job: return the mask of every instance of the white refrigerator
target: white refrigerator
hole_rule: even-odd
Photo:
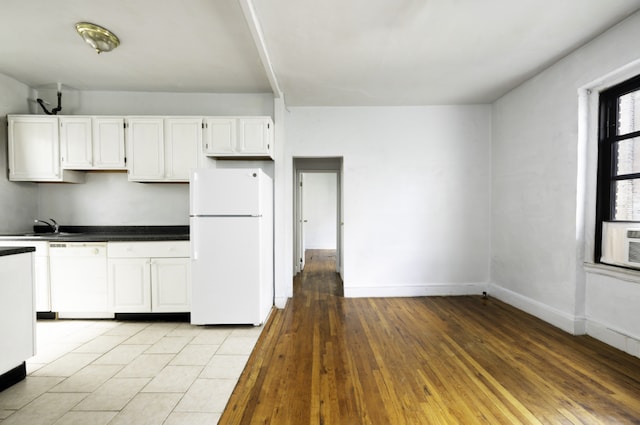
[[[259,325],[264,323],[273,305],[274,294],[273,283],[273,187],[271,178],[259,168],[232,168],[228,169],[213,168],[192,170],[190,182],[190,224],[192,292],[191,323],[199,325],[218,324],[248,324]]]

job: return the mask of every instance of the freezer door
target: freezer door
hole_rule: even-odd
[[[214,218],[191,218],[192,261],[191,265],[192,291],[191,324],[261,324],[260,300],[264,297],[264,280],[262,270],[264,266],[261,254],[262,241],[260,228],[262,219],[257,217],[218,217]]]
[[[197,169],[192,172],[190,183],[190,215],[195,216],[220,215],[261,215],[261,198],[260,194],[266,178],[261,169]]]

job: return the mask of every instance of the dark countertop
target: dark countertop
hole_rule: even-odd
[[[56,234],[51,232],[46,226],[35,226],[33,233],[24,233],[0,234],[0,245],[5,240],[46,241],[75,242],[98,242],[121,241],[155,241],[178,240],[189,240],[189,226],[60,226],[60,232]]]
[[[5,256],[25,253],[34,252],[36,248],[32,247],[1,247],[0,245],[0,257]],[[1,242],[0,240],[0,244],[1,246]]]

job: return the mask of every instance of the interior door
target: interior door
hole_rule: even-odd
[[[303,272],[305,265],[305,248],[304,243],[305,239],[304,234],[305,227],[304,222],[303,194],[304,192],[303,187],[304,173],[298,173],[298,182],[297,186],[298,198],[298,206],[297,204],[298,212],[298,239],[297,244],[298,248],[299,268],[299,272]]]

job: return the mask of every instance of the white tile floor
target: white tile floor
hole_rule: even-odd
[[[61,425],[80,424],[84,425],[153,424],[175,425],[182,424],[196,425],[217,423],[263,327],[212,327],[192,326],[186,323],[65,320],[50,321],[46,320],[37,323],[37,355],[27,361],[28,378],[0,393],[0,425]]]

